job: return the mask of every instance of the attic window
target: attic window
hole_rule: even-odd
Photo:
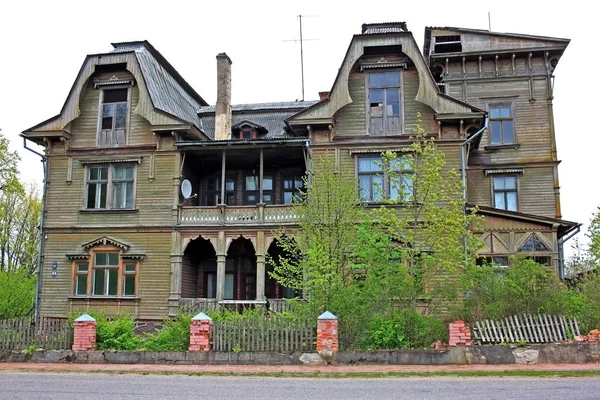
[[[460,35],[449,35],[447,36],[439,36],[435,37],[435,48],[434,53],[447,53],[462,52],[462,46],[461,39]]]
[[[396,55],[402,53],[402,45],[389,45],[385,46],[364,46],[364,55]]]
[[[243,140],[249,140],[254,139],[256,138],[255,131],[256,130],[250,127],[245,127],[240,130],[240,139]]]

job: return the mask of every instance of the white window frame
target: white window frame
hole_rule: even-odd
[[[84,209],[100,211],[105,210],[134,210],[136,202],[137,170],[137,163],[95,163],[86,165],[85,172]],[[131,207],[116,207],[113,202],[115,183],[123,183],[130,182],[132,183],[132,202]],[[91,184],[101,184],[106,183],[106,202],[105,207],[100,207],[100,199],[99,192],[96,190],[95,207],[88,207],[88,202],[89,188]],[[106,180],[95,180],[90,182],[89,178],[90,168],[108,168],[108,176]],[[120,179],[118,180],[114,178],[115,173],[114,169],[120,167],[133,167],[133,179]],[[122,201],[125,201],[126,192],[122,192]]]

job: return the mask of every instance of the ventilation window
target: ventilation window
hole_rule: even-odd
[[[364,55],[394,55],[402,53],[402,45],[387,45],[385,46],[364,46]]]
[[[460,35],[450,35],[448,36],[441,36],[435,37],[435,53],[447,53],[462,52],[462,46],[461,39]]]

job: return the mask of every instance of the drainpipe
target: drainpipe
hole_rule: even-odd
[[[41,261],[43,256],[44,242],[44,226],[45,208],[47,188],[48,172],[47,157],[31,148],[27,147],[27,139],[23,137],[23,144],[24,148],[40,157],[43,164],[44,173],[42,199],[42,206],[39,227],[40,227],[38,248],[37,267],[38,276],[36,288],[34,311],[34,316],[36,323],[39,316],[39,302],[42,278],[42,263]]]
[[[558,244],[558,248],[559,258],[558,262],[559,264],[559,276],[560,280],[564,280],[565,279],[564,262],[564,248],[563,250],[564,243],[576,235],[580,232],[581,225],[580,225],[576,227],[578,228],[574,231],[565,238],[565,237],[559,239]]]

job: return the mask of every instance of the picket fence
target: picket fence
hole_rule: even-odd
[[[0,320],[0,350],[23,350],[31,346],[48,350],[56,350],[71,349],[73,341],[73,327],[65,320],[59,320],[51,318],[39,318],[36,323],[32,317],[28,316],[14,319]]]
[[[218,352],[243,351],[257,352],[266,351],[279,351],[283,352],[304,351],[314,351],[316,347],[316,321],[307,321],[286,319],[273,317],[274,318],[257,318],[222,321],[215,321],[213,325],[212,344],[213,350]]]
[[[564,341],[571,339],[576,335],[580,335],[578,324],[576,319],[569,319],[561,316],[541,314],[535,315],[529,315],[523,314],[522,316],[516,315],[498,320],[490,320],[476,321],[472,326],[472,330],[475,342],[480,344],[515,343],[521,342],[534,343],[550,343]]]

